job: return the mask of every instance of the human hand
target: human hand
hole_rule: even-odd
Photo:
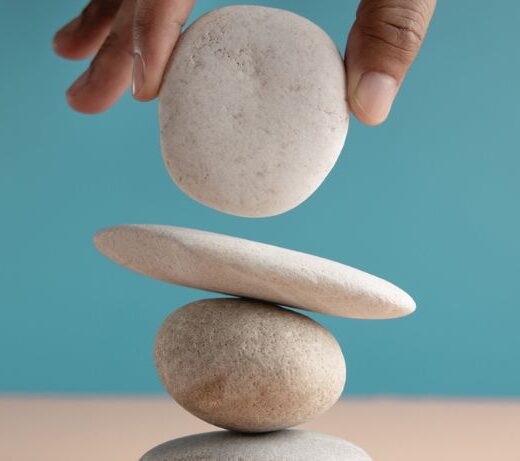
[[[54,49],[60,56],[70,59],[82,59],[95,54],[90,66],[72,85],[66,93],[70,106],[81,112],[94,114],[106,110],[118,100],[131,84],[134,98],[141,101],[147,101],[157,97],[165,69],[175,44],[196,0],[92,0],[80,15],[57,32],[54,39]],[[346,50],[348,101],[351,110],[361,122],[371,125],[377,125],[385,120],[406,73],[420,49],[436,4],[436,0],[361,0],[355,22],[350,32]]]
[[[131,84],[134,98],[143,101],[151,100],[157,96],[165,69],[175,44],[196,0],[91,0],[79,16],[66,25],[55,34],[53,45],[56,53],[65,58],[77,60],[96,54],[88,68],[72,85],[66,92],[69,105],[77,111],[92,114],[104,111],[115,103]]]

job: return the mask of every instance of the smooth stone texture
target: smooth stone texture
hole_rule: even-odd
[[[345,440],[319,433],[295,430],[288,430],[265,434],[243,434],[221,431],[198,434],[172,440],[157,446],[145,454],[139,461],[287,461],[372,461],[366,452]]]
[[[343,61],[333,41],[323,30],[305,18],[284,10],[254,6],[232,6],[213,11],[196,20],[182,35],[175,48],[160,94],[160,118],[162,150],[166,166],[172,178],[185,193],[203,204],[229,214],[252,217],[270,216],[282,213],[300,204],[315,191],[335,164],[345,141],[348,125],[345,70]]]
[[[270,245],[229,236],[185,228],[154,225],[125,225],[104,229],[96,234],[95,243],[99,251],[109,258],[126,267],[151,277],[171,283],[205,290],[264,300],[279,304],[336,316],[367,319],[380,319],[400,317],[412,313],[415,309],[415,303],[409,295],[389,282],[348,266],[330,260]]]
[[[346,378],[346,365],[341,349],[332,334],[312,319],[296,312],[263,302],[238,298],[218,298],[194,302],[175,311],[163,323],[157,335],[155,345],[155,362],[162,383],[170,395],[189,412],[211,424],[227,429],[244,432],[265,432],[286,428],[305,422],[330,408],[340,397]]]

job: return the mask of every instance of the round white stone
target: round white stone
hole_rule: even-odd
[[[415,303],[409,295],[394,285],[382,279],[351,267],[319,257],[270,245],[224,235],[185,228],[155,225],[122,225],[102,230],[95,236],[95,243],[99,251],[109,258],[126,267],[159,280],[204,290],[258,299],[284,305],[336,316],[366,319],[380,319],[402,317],[415,311]]]
[[[344,440],[323,434],[296,430],[287,430],[265,434],[248,435],[222,431],[199,434],[173,440],[162,444],[152,449],[143,456],[140,461],[245,461],[372,461],[368,454],[360,448]]]
[[[252,217],[272,216],[286,211],[300,204],[317,189],[334,165],[345,141],[348,125],[344,63],[333,41],[323,30],[305,18],[284,10],[254,6],[231,6],[208,13],[197,20],[182,34],[176,46],[160,92],[160,119],[162,148],[166,166],[172,178],[185,193],[203,204],[229,214]]]
[[[346,364],[340,347],[331,333],[313,320],[299,313],[264,302],[238,298],[218,298],[198,301],[184,306],[170,315],[161,326],[155,342],[155,362],[162,383],[170,395],[189,412],[211,424],[224,428],[244,432],[267,432],[286,428],[308,421],[330,408],[340,397],[346,378]]]

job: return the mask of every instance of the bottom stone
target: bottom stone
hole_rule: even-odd
[[[225,431],[219,431],[199,434],[171,440],[152,449],[143,456],[140,461],[244,461],[280,461],[372,461],[370,457],[361,449],[345,440],[319,433],[296,430],[285,430],[275,432],[259,434],[244,434]]]

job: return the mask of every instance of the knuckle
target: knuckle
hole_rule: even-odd
[[[356,24],[363,36],[371,40],[375,46],[390,48],[397,58],[407,63],[411,61],[420,49],[426,32],[428,21],[421,1],[408,2],[382,1],[376,2],[376,6],[359,8]],[[403,7],[403,3],[409,3]]]
[[[136,12],[133,25],[134,33],[138,38],[144,35],[156,24],[164,21],[164,17],[160,16],[165,13],[168,17],[168,22],[175,24],[182,28],[186,21],[185,15],[181,13],[186,7],[186,0],[170,0],[168,3],[168,12],[162,12],[153,1],[145,0],[137,0],[136,7]]]
[[[134,35],[138,40],[145,36],[152,26],[156,12],[153,3],[149,1],[137,0],[136,9],[136,13],[134,17],[133,27]]]
[[[143,7],[145,8],[140,9],[138,14],[135,15],[133,25],[134,33],[137,38],[142,37],[147,31],[150,27],[151,19],[151,14],[147,10],[148,7]]]

